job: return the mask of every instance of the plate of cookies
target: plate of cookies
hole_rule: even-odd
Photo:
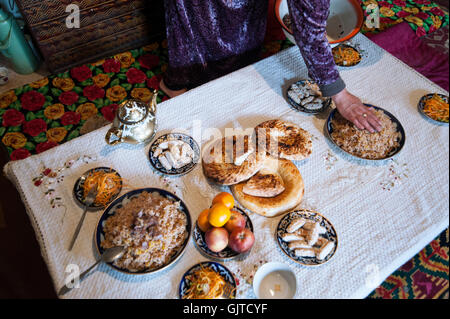
[[[276,239],[281,250],[292,260],[300,264],[307,266],[314,266],[323,264],[329,261],[335,254],[338,244],[338,239],[337,234],[332,224],[322,215],[317,212],[306,210],[298,210],[285,215],[279,222],[276,232]]]
[[[317,83],[310,80],[300,80],[293,84],[287,89],[286,96],[287,100],[292,107],[299,111],[307,113],[314,114],[321,113],[331,105],[332,99],[328,97],[324,97]]]

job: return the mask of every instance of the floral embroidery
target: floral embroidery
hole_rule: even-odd
[[[258,269],[265,264],[269,262],[268,261],[264,259],[265,260],[260,260],[254,263],[252,268],[251,269],[248,273],[245,273],[240,267],[239,269],[235,271],[235,277],[237,285],[237,295],[245,296],[247,290],[252,291],[252,288],[254,277]]]
[[[64,171],[73,167],[77,163],[84,163],[86,164],[95,161],[94,157],[86,155],[82,155],[75,159],[69,160],[65,162],[63,166],[58,168],[53,168],[43,167],[40,174],[32,179],[32,181],[35,187],[42,187],[44,197],[49,203],[52,209],[63,207],[64,211],[61,222],[64,220],[65,214],[67,209],[61,196],[58,195],[56,191],[56,186],[64,181],[65,176]]]

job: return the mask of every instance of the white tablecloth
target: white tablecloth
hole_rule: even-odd
[[[262,61],[204,85],[159,105],[158,116],[160,133],[184,129],[199,141],[203,133],[204,142],[209,139],[210,128],[250,128],[265,120],[279,118],[295,123],[313,134],[313,154],[307,161],[297,163],[305,182],[305,197],[300,207],[318,210],[333,223],[339,238],[339,246],[335,256],[327,263],[318,267],[307,267],[296,264],[281,252],[274,238],[276,226],[281,217],[269,219],[251,213],[255,231],[256,243],[249,257],[243,261],[232,261],[223,263],[240,279],[238,298],[254,298],[250,282],[256,268],[264,262],[277,261],[286,263],[295,271],[299,288],[295,298],[364,298],[389,275],[423,248],[449,225],[449,128],[428,122],[417,112],[417,103],[422,95],[432,92],[449,94],[359,34],[354,40],[366,54],[359,66],[341,70],[341,74],[351,92],[361,97],[363,101],[386,108],[399,119],[406,131],[406,146],[396,158],[375,165],[352,160],[333,146],[324,135],[324,124],[327,115],[311,116],[292,110],[283,96],[286,87],[296,79],[307,77],[307,71],[296,46]],[[110,166],[118,170],[130,187],[160,187],[179,194],[189,208],[193,222],[220,189],[205,180],[200,165],[192,172],[180,178],[163,178],[152,169],[147,157],[149,146],[108,146],[103,142],[108,126],[66,143],[39,155],[5,165],[4,171],[20,192],[33,225],[56,290],[63,285],[66,277],[72,273],[68,265],[75,264],[82,270],[94,263],[96,255],[92,238],[101,213],[89,213],[73,251],[68,253],[69,242],[82,211],[72,200],[72,190],[76,179],[87,169],[98,166]],[[103,264],[82,283],[81,287],[70,292],[63,298],[177,298],[179,282],[184,272],[193,265],[205,259],[197,250],[191,238],[183,256],[172,268],[158,275],[135,276],[118,273]],[[52,178],[44,177],[42,185],[36,186],[33,178],[39,175],[45,166],[58,174]],[[58,171],[66,161],[78,159],[71,167]]]

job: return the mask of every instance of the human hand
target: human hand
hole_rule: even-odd
[[[333,100],[340,114],[345,118],[353,123],[357,128],[362,130],[365,129],[371,133],[378,132],[382,129],[382,123],[370,108],[366,107],[359,98],[353,95],[345,89],[340,92],[332,97]]]

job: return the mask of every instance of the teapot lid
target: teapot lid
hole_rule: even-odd
[[[136,123],[142,120],[147,116],[148,112],[148,106],[144,102],[136,100],[128,100],[123,102],[118,109],[117,113],[119,120],[128,123],[126,124],[131,124]]]

